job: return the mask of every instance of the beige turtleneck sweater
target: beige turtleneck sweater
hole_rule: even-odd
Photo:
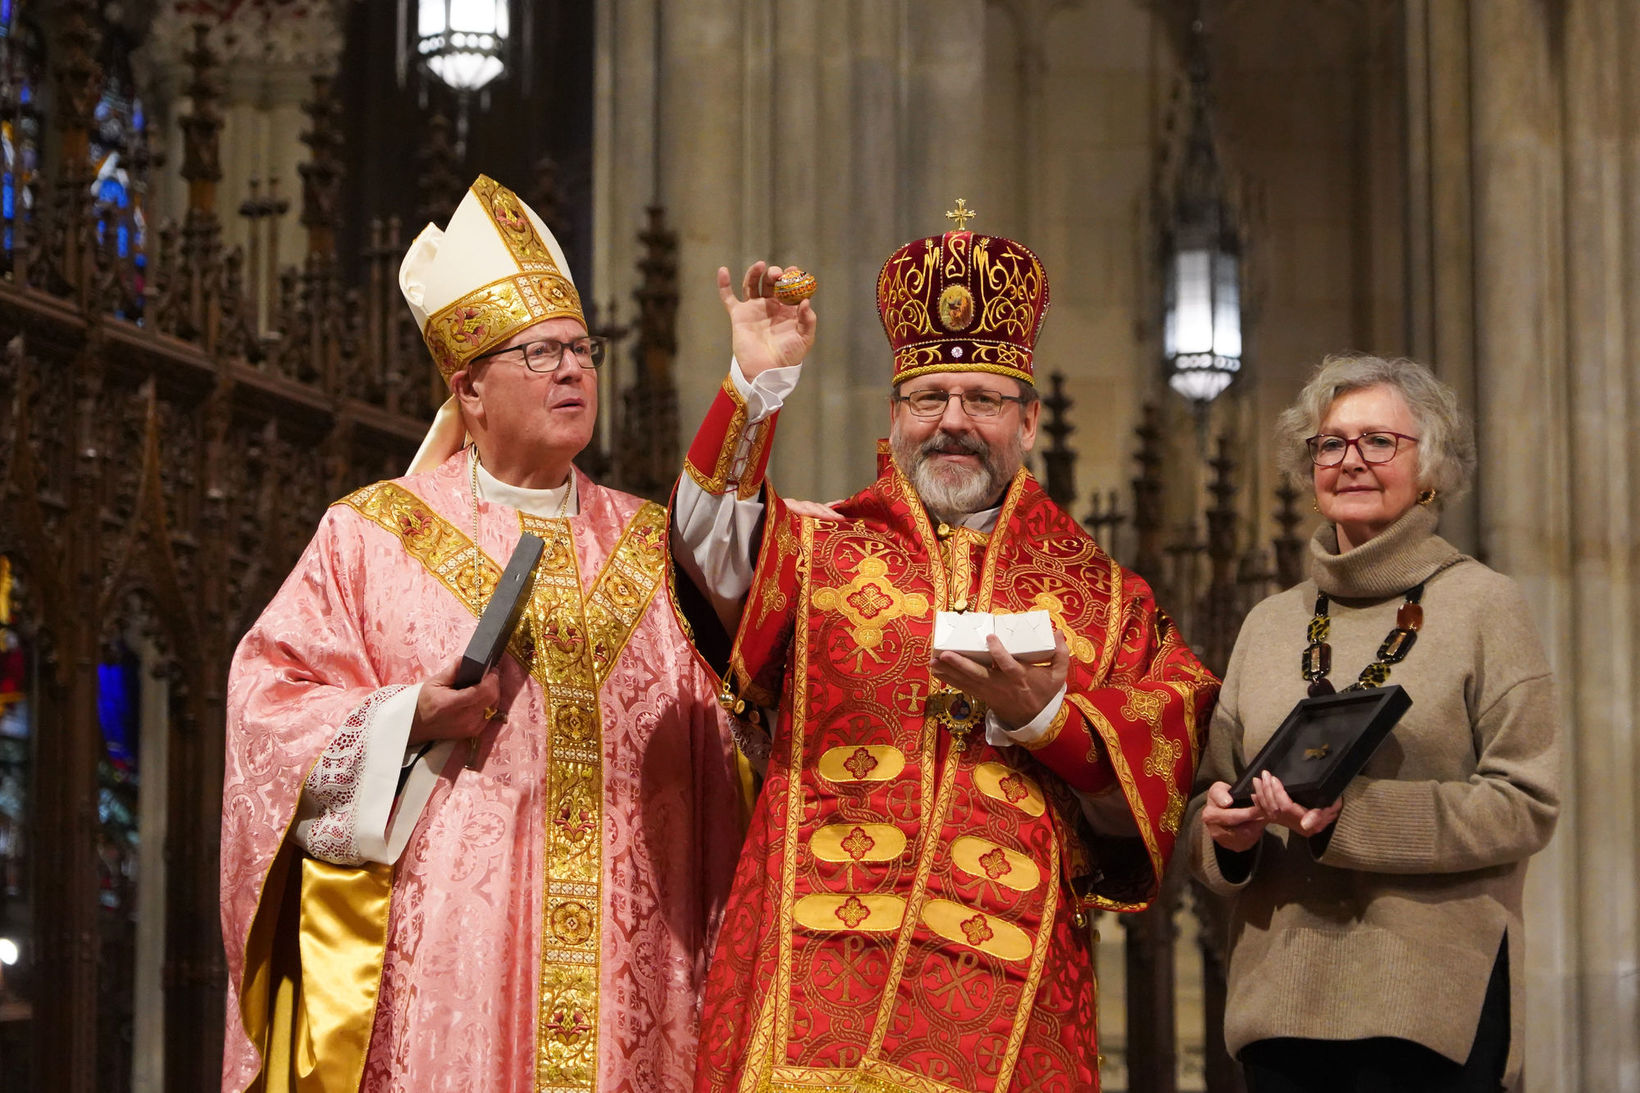
[[[1511,1046],[1505,1084],[1518,1082],[1522,1023],[1521,895],[1527,859],[1549,841],[1558,812],[1558,727],[1553,682],[1527,606],[1513,582],[1433,536],[1436,514],[1417,506],[1379,536],[1341,555],[1333,527],[1323,527],[1311,542],[1312,578],[1255,606],[1239,634],[1213,719],[1183,840],[1193,873],[1211,890],[1233,900],[1225,1033],[1231,1053],[1266,1037],[1346,1039],[1386,1036],[1416,1041],[1460,1063],[1468,1057],[1498,946],[1507,937],[1511,986]],[[1405,590],[1424,580],[1423,625],[1414,648],[1389,676],[1408,691],[1414,703],[1345,794],[1339,821],[1320,837],[1304,839],[1271,825],[1257,849],[1236,855],[1215,847],[1200,821],[1201,792],[1214,781],[1233,781],[1307,690],[1299,662],[1318,589],[1331,597],[1332,682],[1341,690],[1354,680],[1392,628]]]

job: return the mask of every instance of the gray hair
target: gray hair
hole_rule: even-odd
[[[1437,490],[1440,502],[1450,500],[1468,490],[1475,469],[1476,453],[1471,424],[1460,408],[1454,390],[1434,376],[1426,366],[1406,358],[1387,359],[1369,355],[1345,354],[1326,356],[1294,402],[1279,416],[1277,427],[1279,467],[1295,485],[1308,489],[1313,483],[1313,466],[1304,440],[1318,432],[1322,420],[1336,399],[1349,392],[1385,385],[1401,394],[1419,429],[1418,457],[1419,485]]]

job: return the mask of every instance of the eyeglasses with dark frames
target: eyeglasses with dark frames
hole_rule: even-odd
[[[894,401],[907,404],[910,413],[917,418],[932,419],[943,416],[951,398],[959,398],[965,414],[978,419],[997,417],[1007,402],[1015,402],[1023,407],[1028,399],[985,389],[960,391],[919,390],[906,395],[894,395]]]
[[[539,373],[551,373],[557,370],[567,356],[572,356],[582,368],[596,369],[604,362],[608,347],[608,339],[600,336],[589,335],[566,341],[550,338],[537,340],[480,354],[473,358],[474,362],[489,358],[498,359],[510,354],[517,354],[520,362],[531,371]]]
[[[1355,446],[1364,463],[1378,465],[1392,461],[1403,443],[1416,444],[1419,438],[1390,431],[1371,431],[1351,438],[1332,434],[1318,434],[1305,440],[1313,465],[1326,468],[1337,466],[1344,461],[1351,446]]]

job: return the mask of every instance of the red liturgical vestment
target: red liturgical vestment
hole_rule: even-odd
[[[905,477],[894,469],[840,507],[845,522],[820,522],[791,513],[772,494],[753,582],[729,659],[727,687],[748,705],[779,709],[767,769],[708,982],[696,1090],[1065,1091],[1097,1089],[1095,981],[1086,909],[1140,910],[1153,895],[1179,829],[1216,680],[1196,661],[1141,579],[1120,569],[1023,471],[1014,478],[991,534],[933,526]],[[1067,698],[1047,734],[1028,748],[987,744],[983,715],[933,680],[928,669],[935,611],[964,607],[1003,613],[1045,608],[1070,642]],[[1126,836],[1096,834],[1081,808],[1086,799],[1126,802]]]

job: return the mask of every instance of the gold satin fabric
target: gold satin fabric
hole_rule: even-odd
[[[287,851],[272,871],[260,905],[264,912],[277,906],[279,921],[252,926],[241,1012],[252,1041],[260,1045],[265,1066],[251,1089],[272,1093],[317,1093],[328,1090],[353,1090],[359,1087],[368,1050],[384,961],[391,899],[392,867],[376,863],[356,867],[336,865]],[[288,884],[291,865],[300,867],[298,883]]]

